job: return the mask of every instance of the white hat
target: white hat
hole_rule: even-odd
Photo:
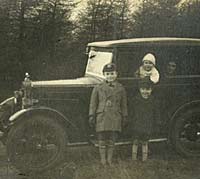
[[[145,55],[142,60],[144,63],[144,61],[148,61],[152,62],[152,65],[153,63],[155,67],[156,61],[155,56],[153,54],[149,53]]]

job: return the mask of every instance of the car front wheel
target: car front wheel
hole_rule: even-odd
[[[7,151],[8,157],[11,163],[17,168],[21,171],[26,172],[37,172],[44,171],[51,168],[56,166],[57,164],[61,162],[64,157],[65,148],[67,144],[67,136],[64,127],[55,119],[48,116],[42,115],[36,115],[29,118],[24,118],[21,120],[17,121],[15,125],[11,129],[8,134],[7,147]]]

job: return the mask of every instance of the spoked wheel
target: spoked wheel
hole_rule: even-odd
[[[59,124],[57,120],[52,118],[40,115],[31,117],[30,119],[23,119],[17,122],[11,129],[8,135],[7,147],[7,151],[9,159],[13,165],[21,171],[28,172],[38,172],[46,170],[56,166],[56,165],[63,160],[65,148],[67,144],[67,136],[63,126]]]
[[[183,114],[174,121],[173,129],[172,134],[172,141],[177,151],[185,156],[190,157],[200,157],[200,110],[194,110]]]

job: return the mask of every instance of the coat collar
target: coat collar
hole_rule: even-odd
[[[148,99],[144,99],[139,92],[137,96],[136,94],[136,99],[140,101],[147,102],[152,101],[153,97],[151,94],[150,97]]]
[[[116,81],[112,84],[114,86],[112,87],[111,88],[107,82],[104,82],[102,85],[102,89],[100,90],[104,91],[105,94],[106,92],[106,96],[109,97],[114,95],[120,91],[121,91],[121,87],[122,85]]]
[[[114,87],[109,86],[109,83],[105,81],[105,83],[104,81],[102,85],[106,90],[107,88],[112,89],[121,89],[119,87],[123,86],[118,82],[116,81],[112,83],[112,86]]]

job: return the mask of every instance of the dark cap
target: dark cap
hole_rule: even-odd
[[[153,85],[149,77],[147,77],[140,79],[138,82],[139,89],[140,88],[148,88],[146,89],[151,88],[152,88],[152,84]]]
[[[103,73],[106,72],[116,71],[116,69],[117,69],[115,64],[113,63],[110,63],[106,64],[103,68]]]

